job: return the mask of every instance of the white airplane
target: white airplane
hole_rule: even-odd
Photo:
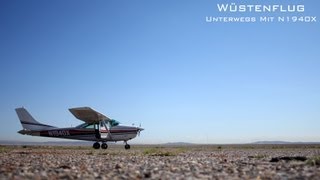
[[[129,126],[125,126],[121,125],[117,120],[111,119],[89,107],[70,108],[69,110],[76,118],[85,122],[75,127],[65,128],[58,128],[53,126],[40,123],[34,119],[28,111],[24,108],[19,108],[15,109],[23,128],[24,129],[17,132],[24,135],[40,136],[58,138],[75,139],[80,140],[95,141],[92,148],[99,149],[100,147],[103,149],[109,148],[106,142],[111,141],[115,142],[120,141],[124,141],[125,145],[125,149],[130,149],[130,145],[126,142],[134,138],[144,129],[140,127]],[[102,142],[100,146],[100,142]]]

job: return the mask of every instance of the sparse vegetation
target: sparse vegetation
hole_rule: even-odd
[[[314,156],[316,157],[309,158],[306,163],[309,165],[316,166],[320,166],[320,156]]]
[[[0,153],[5,153],[9,151],[8,147],[6,146],[0,146]]]
[[[94,151],[92,150],[86,153],[88,155],[94,155]]]

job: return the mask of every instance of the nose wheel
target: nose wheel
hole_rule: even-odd
[[[125,147],[126,150],[130,149],[130,145],[128,144],[126,144]]]

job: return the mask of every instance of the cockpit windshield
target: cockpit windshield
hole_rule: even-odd
[[[113,127],[119,125],[119,122],[113,119],[112,118],[109,122],[110,126]]]

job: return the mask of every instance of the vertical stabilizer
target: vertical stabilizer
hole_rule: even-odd
[[[55,127],[48,125],[40,123],[34,119],[28,111],[24,108],[18,108],[16,109],[15,109],[17,114],[24,129],[25,130],[42,130],[55,128]]]

